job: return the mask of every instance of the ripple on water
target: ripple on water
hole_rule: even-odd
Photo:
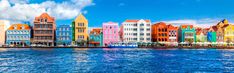
[[[197,49],[157,49],[125,48],[127,49],[119,48],[99,48],[95,49],[81,48],[67,49],[69,48],[55,49],[48,48],[46,49],[35,49],[37,48],[32,49],[28,48],[20,49],[0,49],[0,72],[99,72],[116,73],[120,73],[124,72],[125,73],[129,72],[138,73],[145,73],[168,72],[234,72],[234,50],[230,50],[202,49],[197,50]]]

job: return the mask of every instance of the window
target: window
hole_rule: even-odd
[[[140,31],[144,31],[144,28],[141,28]]]
[[[78,29],[78,32],[84,32],[84,29]]]
[[[140,38],[140,40],[144,40],[144,38]]]
[[[144,26],[143,22],[141,25],[140,23],[140,26]]]
[[[147,28],[147,31],[150,31],[150,28]]]
[[[46,18],[44,22],[47,22],[47,20]]]
[[[144,33],[140,33],[140,36],[144,36]]]

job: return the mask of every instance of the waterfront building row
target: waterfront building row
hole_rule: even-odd
[[[174,46],[179,44],[198,43],[210,42],[211,43],[234,43],[234,25],[231,24],[225,19],[221,21],[216,25],[206,28],[195,27],[194,25],[190,24],[182,24],[179,26],[173,26],[172,24],[168,24],[164,22],[161,22],[152,24],[150,20],[138,19],[140,20],[130,20],[128,19],[119,25],[119,23],[113,22],[106,22],[102,24],[102,27],[94,28],[88,33],[88,21],[83,14],[79,14],[75,20],[69,25],[64,24],[56,26],[55,18],[50,16],[46,13],[44,13],[34,19],[32,28],[29,24],[12,24],[7,30],[4,21],[0,21],[0,34],[2,35],[0,38],[0,44],[2,45],[6,44],[16,46],[28,46],[32,45],[39,46],[73,46],[71,45],[80,46],[108,46],[109,44],[121,42],[128,43],[140,43],[145,42],[143,43],[157,42],[166,45],[170,45]]]

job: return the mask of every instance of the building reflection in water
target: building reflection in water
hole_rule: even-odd
[[[0,48],[0,52],[3,52],[8,51],[6,48]]]

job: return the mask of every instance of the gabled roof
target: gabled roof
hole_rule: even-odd
[[[170,24],[166,26],[169,28],[167,29],[177,29],[179,28]]]
[[[9,30],[30,30],[30,26],[26,24],[13,24],[7,29]],[[23,26],[24,28],[25,29],[22,28]],[[16,29],[15,28],[16,26]]]
[[[225,28],[229,26],[229,24],[225,25],[221,28]]]
[[[42,13],[39,17],[35,17],[34,23],[35,22],[40,22],[40,19],[47,19],[47,22],[54,22],[55,21],[54,17],[49,16],[47,13]]]
[[[186,28],[190,27],[191,30],[193,27],[193,25],[181,25],[182,30],[183,29],[187,29]]]
[[[86,20],[87,22],[87,20],[83,14],[81,12],[76,18],[74,21],[82,20]]]
[[[95,28],[91,30],[90,33],[90,34],[99,35],[102,31],[102,29],[100,28]]]

